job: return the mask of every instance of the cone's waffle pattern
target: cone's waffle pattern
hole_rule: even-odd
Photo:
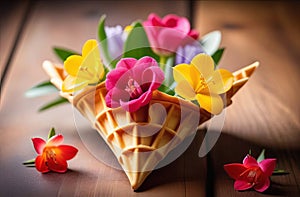
[[[137,189],[149,174],[166,155],[183,141],[186,137],[191,135],[196,131],[198,126],[211,118],[211,114],[188,101],[175,97],[167,95],[158,91],[153,91],[153,97],[149,104],[141,108],[135,112],[128,112],[120,108],[107,108],[105,101],[105,96],[107,92],[104,82],[93,88],[90,87],[75,96],[68,94],[60,94],[69,100],[92,124],[109,146],[117,158],[128,177],[133,189]],[[258,65],[257,62],[234,73],[234,82],[233,87],[226,93],[226,107],[231,103],[231,98],[247,81]],[[57,87],[63,80],[63,76],[58,68],[49,62],[45,62],[43,66]]]

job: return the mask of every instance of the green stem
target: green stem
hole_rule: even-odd
[[[167,59],[165,56],[160,56],[160,62],[159,63],[161,68],[165,73],[165,66]]]

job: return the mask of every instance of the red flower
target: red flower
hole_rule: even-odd
[[[60,145],[63,141],[63,136],[61,135],[54,135],[54,136],[50,138],[47,142],[40,138],[32,138],[32,140],[34,147],[36,151],[39,155],[36,157],[35,162],[36,169],[41,172],[44,173],[51,171],[62,173],[67,171],[67,170],[68,165],[66,161],[71,159],[76,155],[78,151],[75,147],[68,145]]]
[[[265,159],[258,163],[256,159],[249,155],[247,155],[244,159],[242,164],[237,163],[229,164],[224,165],[224,168],[228,175],[232,178],[236,180],[234,184],[234,189],[237,190],[246,190],[253,187],[256,191],[261,192],[265,191],[269,186],[270,182],[269,178],[272,174],[274,170],[276,163],[276,159]]]

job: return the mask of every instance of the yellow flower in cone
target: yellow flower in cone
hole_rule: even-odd
[[[188,100],[197,100],[201,107],[207,111],[213,114],[219,114],[222,110],[224,106],[223,100],[219,94],[223,94],[231,88],[233,83],[233,75],[228,70],[222,69],[214,70],[214,62],[212,58],[208,55],[204,54],[197,54],[192,60],[190,64],[180,64],[174,67],[173,73],[174,79],[177,83],[175,91],[178,95]]]
[[[86,41],[82,49],[82,56],[78,55],[72,55],[65,60],[64,64],[64,68],[68,74],[68,75],[63,82],[62,87],[62,92],[74,92],[79,90],[90,84],[96,84],[100,82],[104,75],[104,68],[100,58],[100,52],[96,40],[91,39],[91,40]]]

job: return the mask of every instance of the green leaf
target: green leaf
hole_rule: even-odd
[[[272,174],[273,175],[286,175],[290,173],[286,171],[281,169],[275,169]]]
[[[219,62],[220,61],[222,56],[225,49],[226,48],[221,48],[217,50],[212,56],[213,59],[215,63],[215,66],[217,66]]]
[[[59,58],[60,59],[63,61],[65,61],[68,57],[72,55],[76,55],[80,53],[78,53],[68,49],[58,47],[54,47],[53,49],[55,53]]]
[[[212,55],[213,54],[217,51],[220,45],[221,41],[221,32],[219,31],[214,31],[205,35],[201,38],[200,42],[204,50],[208,55]]]
[[[30,164],[32,165],[25,165],[25,167],[30,167],[31,168],[35,167],[35,164]]]
[[[160,91],[172,96],[176,95],[175,94],[174,90],[171,89],[163,84],[161,84],[161,86],[157,89]]]
[[[55,130],[56,129],[52,127],[49,131],[48,135],[48,139],[49,139],[56,134]]]
[[[258,163],[265,159],[265,150],[264,148],[257,159],[257,161]]]
[[[37,85],[31,88],[25,92],[25,96],[29,98],[32,98],[48,94],[56,92],[58,92],[58,90],[50,81],[46,81],[41,83],[40,83]]]
[[[31,159],[29,160],[28,160],[22,163],[24,165],[31,165],[35,164],[35,159]]]
[[[109,53],[108,44],[107,36],[105,30],[105,25],[106,15],[102,15],[99,21],[98,30],[98,38],[100,42],[99,44],[101,53],[102,53],[105,65],[106,66],[108,67],[108,70],[114,69],[117,62],[118,61],[113,61]]]
[[[68,101],[66,98],[60,97],[59,98],[46,104],[39,109],[39,112],[46,110],[58,105],[65,103],[69,102]]]
[[[124,52],[123,57],[132,57],[138,59],[145,56],[149,56],[154,58],[157,62],[159,62],[159,58],[152,50],[149,43],[148,38],[144,29],[141,23],[137,22],[133,24],[133,27],[128,36],[124,44]]]
[[[252,155],[252,151],[253,150],[249,149],[249,153],[247,154]]]

